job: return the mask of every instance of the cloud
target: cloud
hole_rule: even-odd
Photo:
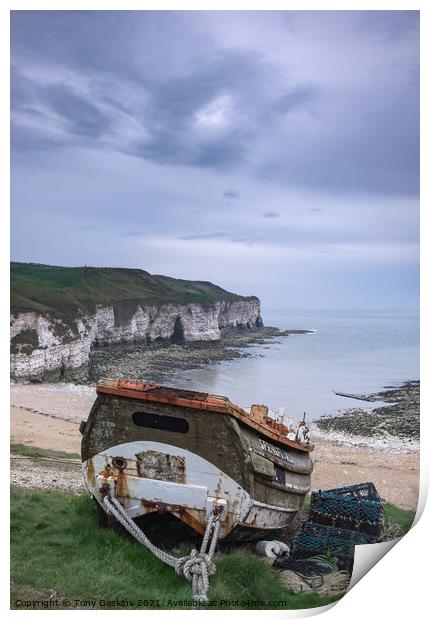
[[[110,125],[110,121],[98,108],[85,98],[58,86],[53,86],[44,90],[42,97],[45,101],[46,105],[50,107],[56,115],[62,118],[71,133],[85,136],[89,138],[97,138],[101,136]]]
[[[85,144],[98,149],[110,148],[161,164],[241,171],[280,183],[328,191],[418,194],[419,99],[418,82],[418,12],[336,12],[315,14],[315,18],[305,12],[261,13],[254,23],[252,13],[240,12],[234,16],[234,30],[228,27],[232,17],[222,11],[211,19],[203,13],[81,11],[24,12],[12,13],[13,144],[16,149],[52,149]],[[245,42],[253,38],[262,44],[258,46]]]
[[[257,235],[252,235],[254,236],[244,237],[231,238],[232,243],[239,244],[244,244],[249,247],[253,247],[260,239],[261,238]]]
[[[240,195],[238,191],[233,189],[228,190],[224,191],[223,196],[224,199],[230,200],[239,199],[240,197]]]
[[[389,263],[413,272],[418,240],[419,135],[419,12],[327,11],[323,12],[225,11],[12,11],[12,254],[15,259],[64,264],[106,264],[143,267],[153,272],[215,281],[236,290],[248,281],[251,293],[272,294],[277,304],[289,303],[290,291],[279,286],[280,273],[293,273],[298,283],[295,300],[317,280],[321,288],[334,286],[336,270],[359,269],[373,261],[375,274]],[[366,300],[365,284],[356,296]],[[64,230],[75,230],[75,235],[64,236]],[[397,284],[394,268],[389,280]],[[401,299],[403,289],[391,294]]]
[[[313,104],[317,104],[320,95],[315,85],[309,84],[304,85],[300,85],[291,89],[275,100],[262,111],[262,117],[270,120],[272,114],[273,114],[286,118],[288,114],[298,109],[305,109],[309,110],[313,108]]]
[[[185,235],[180,237],[181,240],[197,240],[214,239],[223,238],[228,236],[226,232],[222,231],[215,231],[213,232],[197,234],[193,234]]]
[[[228,95],[219,95],[194,113],[194,122],[197,127],[206,130],[217,130],[227,128],[232,122],[234,112],[232,98]]]

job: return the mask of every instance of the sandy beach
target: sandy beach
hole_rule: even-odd
[[[374,483],[381,496],[387,501],[405,509],[416,509],[419,491],[419,453],[416,444],[407,445],[403,443],[371,444],[367,448],[360,444],[351,444],[347,439],[326,437],[314,428],[314,438],[315,448],[313,453],[314,469],[312,476],[312,489],[317,490],[370,481]],[[71,384],[45,384],[37,385],[11,384],[11,442],[75,453],[80,452],[80,443],[79,422],[86,419],[95,397],[95,389],[90,386],[79,386]]]

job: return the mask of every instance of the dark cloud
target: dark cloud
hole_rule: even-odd
[[[130,71],[111,74],[107,85],[104,72],[94,70],[91,63],[78,63],[80,56],[74,57],[73,68],[93,83],[85,94],[73,92],[75,85],[66,83],[70,76],[64,77],[55,65],[52,70],[57,84],[47,87],[43,78],[39,79],[36,68],[33,80],[30,70],[25,78],[18,68],[13,73],[13,84],[16,92],[15,111],[23,111],[23,105],[44,108],[48,123],[50,114],[54,119],[58,114],[64,121],[64,139],[72,145],[78,135],[92,141],[92,146],[100,146],[100,140],[115,132],[119,112],[143,127],[142,137],[136,136],[127,141],[119,138],[110,145],[120,150],[155,162],[213,168],[224,168],[244,162],[256,133],[252,120],[259,108],[252,109],[251,101],[255,102],[259,83],[263,75],[264,63],[253,54],[223,51],[216,51],[203,63],[182,76],[155,80],[150,76],[139,79],[132,75],[131,87],[141,88],[146,92],[140,101],[127,101],[127,90],[131,85],[123,81],[130,78]],[[226,118],[225,128],[210,127],[211,110],[207,113],[208,127],[198,125],[198,115],[208,106],[214,105],[227,91],[240,118]],[[37,131],[28,130],[30,148],[38,137],[41,143],[52,142],[48,131],[40,127]],[[124,90],[124,98],[114,97],[115,89]],[[14,127],[23,128],[16,116]],[[50,55],[43,58],[51,64],[54,59]],[[42,45],[36,52],[40,53],[46,49]]]
[[[417,298],[419,142],[419,12],[327,11],[227,11],[17,11],[12,13],[12,258],[19,260],[68,265],[85,264],[137,267],[156,273],[216,282],[230,290],[262,296],[263,307],[315,306],[315,281],[333,305],[345,305],[345,287],[355,290],[346,305],[371,307],[376,297],[386,310],[392,302],[402,307],[406,296],[413,306]],[[271,220],[279,212],[285,217]]]
[[[231,190],[226,190],[223,194],[223,198],[228,200],[239,199],[240,197],[240,195],[238,191],[233,189],[229,189]]]
[[[419,123],[418,44],[419,13],[415,11],[382,11],[262,13],[267,41],[283,26],[289,37],[277,42],[280,52],[265,55],[264,46],[245,47],[224,42],[222,29],[213,36],[208,35],[209,16],[200,12],[114,11],[16,11],[12,13],[12,143],[17,150],[36,149],[45,151],[83,144],[94,149],[111,149],[157,163],[227,171],[239,171],[272,182],[324,191],[417,195],[419,187]],[[231,18],[222,11],[213,23]],[[278,19],[272,34],[270,23]],[[239,12],[235,23],[241,28]]]
[[[56,86],[45,89],[42,99],[57,114],[63,118],[69,130],[73,133],[91,138],[97,138],[103,135],[110,126],[111,122],[109,118],[102,114],[97,107],[93,105],[86,99],[71,92],[66,89],[59,86]]]
[[[300,109],[304,108],[309,109],[318,102],[319,93],[315,85],[307,84],[292,88],[263,109],[261,115],[262,119],[271,121],[272,115],[286,115],[296,109]]]
[[[260,240],[260,236],[256,235],[255,235],[250,236],[234,237],[230,240],[234,243],[240,244],[244,244],[250,247],[254,246],[256,242]]]
[[[364,11],[356,12],[357,20],[357,29],[362,32],[371,32],[375,38],[384,40],[385,39],[393,40],[398,42],[403,39],[412,37],[416,38],[419,32],[420,19],[420,15],[419,11],[409,10],[403,10],[397,11],[394,10],[390,11]]]
[[[113,73],[117,72],[124,76],[137,77],[138,73],[135,56],[129,55],[127,64],[124,57],[129,49],[130,39],[129,35],[134,31],[133,13],[128,11],[23,11],[11,11],[11,44],[15,57],[29,60],[46,59],[72,69]],[[143,19],[142,24],[147,22]]]
[[[193,234],[185,235],[180,237],[181,240],[205,240],[223,238],[228,237],[227,233],[223,231],[216,231],[212,232],[197,234]]]
[[[201,144],[188,141],[185,134],[177,133],[174,137],[168,129],[163,128],[160,132],[152,132],[151,140],[126,150],[131,154],[137,155],[151,161],[162,164],[171,164],[197,166],[202,168],[231,169],[231,166],[236,166],[244,161],[247,148],[239,131],[224,139],[208,140]]]

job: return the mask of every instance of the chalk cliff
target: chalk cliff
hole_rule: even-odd
[[[220,338],[220,329],[227,327],[244,327],[251,328],[261,325],[260,302],[257,297],[240,297],[229,293],[223,296],[231,298],[189,303],[149,303],[134,301],[134,308],[126,313],[119,311],[118,302],[106,305],[97,304],[90,310],[78,308],[74,316],[62,316],[60,311],[39,311],[35,309],[11,308],[11,377],[16,380],[54,380],[82,374],[88,362],[90,352],[93,347],[132,342],[145,344],[149,342],[171,340],[175,342],[186,342],[204,340],[216,340]]]

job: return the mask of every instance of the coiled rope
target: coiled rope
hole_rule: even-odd
[[[288,590],[295,593],[304,592],[316,592],[319,594],[331,595],[341,593],[348,587],[350,580],[350,576],[348,572],[343,570],[339,572],[336,561],[331,561],[323,556],[316,556],[305,559],[297,559],[281,556],[275,561],[274,566],[275,570],[280,571],[275,573],[277,580]]]
[[[294,593],[315,592],[321,595],[326,595],[330,596],[342,593],[348,588],[350,581],[350,574],[346,571],[335,571],[325,576],[315,575],[311,578],[305,578],[299,574],[289,570],[285,570],[276,575],[277,581],[286,589]]]
[[[124,508],[118,500],[115,491],[115,481],[111,479],[105,487],[106,491],[104,495],[98,494],[98,498],[108,510],[138,542],[144,546],[158,558],[166,564],[174,568],[177,574],[186,578],[192,585],[192,591],[193,601],[205,605],[208,601],[209,577],[215,574],[216,568],[213,559],[218,538],[220,525],[219,516],[212,513],[208,520],[200,550],[193,549],[190,554],[178,559],[153,544],[144,533],[128,515]]]

